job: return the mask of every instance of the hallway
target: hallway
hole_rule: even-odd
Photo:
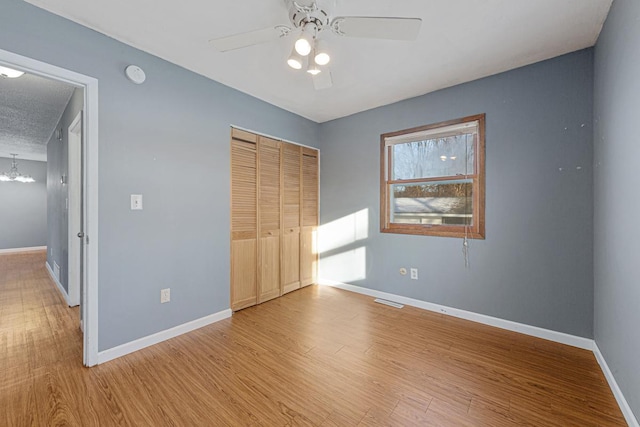
[[[82,336],[79,326],[79,309],[67,307],[63,298],[53,284],[45,268],[46,251],[40,251],[20,254],[0,255],[0,367],[0,406],[6,414],[7,418],[19,424],[27,424],[38,419],[28,419],[38,413],[35,409],[36,403],[56,404],[49,399],[39,399],[39,395],[54,387],[54,382],[71,377],[70,371],[82,369]]]

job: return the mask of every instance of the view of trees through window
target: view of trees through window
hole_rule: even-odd
[[[474,150],[473,135],[464,134],[449,137],[410,142],[393,145],[393,180],[398,180],[452,176],[474,175]]]
[[[484,157],[483,129],[479,126],[484,123],[484,115],[468,118],[424,127],[382,135],[383,153],[383,189],[384,218],[386,228],[382,227],[383,231],[394,231],[412,234],[412,230],[420,234],[455,235],[467,232],[466,227],[473,227],[478,231],[477,217],[480,201],[484,202]],[[443,231],[432,232],[435,227]]]

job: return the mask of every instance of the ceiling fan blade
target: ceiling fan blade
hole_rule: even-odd
[[[418,36],[422,21],[420,18],[375,17],[363,17],[352,16],[348,17],[336,17],[331,23],[331,28],[336,34],[349,37],[371,38],[397,40],[415,40]]]
[[[209,42],[217,51],[224,52],[242,48],[271,41],[288,35],[291,30],[289,27],[282,25],[275,26],[262,29],[238,34],[210,40]]]
[[[320,90],[327,89],[332,87],[332,78],[330,70],[327,68],[323,68],[323,71],[316,75],[312,76],[313,83],[316,90]]]

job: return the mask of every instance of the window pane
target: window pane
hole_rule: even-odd
[[[392,185],[391,216],[391,223],[411,224],[456,225],[473,225],[472,180],[457,180],[455,181],[439,181],[420,184],[402,185],[398,184]]]
[[[475,154],[474,135],[469,134],[440,138],[392,145],[393,180],[428,178],[445,176],[474,175],[474,162]]]

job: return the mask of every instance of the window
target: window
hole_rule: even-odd
[[[484,162],[485,146],[484,136],[485,114],[464,118],[381,135],[381,232],[395,233],[484,239],[485,166]]]

